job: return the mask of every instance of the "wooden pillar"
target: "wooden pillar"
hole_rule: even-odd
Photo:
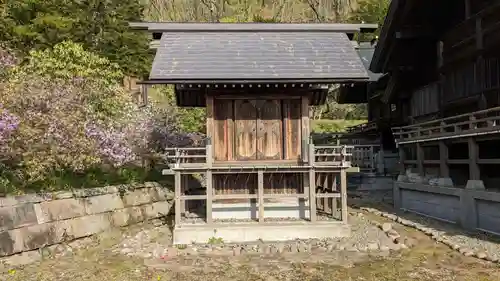
[[[333,199],[329,198],[323,198],[323,203],[322,201],[323,207],[323,212],[327,214],[329,213],[333,214],[330,208],[331,206],[330,201]],[[330,174],[326,173],[322,173],[323,179],[323,185],[327,192],[328,193],[332,193],[332,189],[329,185],[328,176]]]
[[[338,192],[339,191],[337,187],[337,179],[336,174],[331,173],[329,175],[331,179],[331,185],[332,189],[334,192]],[[331,209],[331,214],[333,215],[336,213],[337,209],[338,202],[336,201],[339,199],[335,198],[332,198],[331,201],[332,202]]]
[[[347,204],[347,180],[346,169],[342,168],[340,172],[340,177],[341,197],[341,218],[343,222],[347,223],[347,217],[348,213]]]
[[[471,0],[464,0],[465,2],[465,19],[466,19],[470,18],[471,14]]]
[[[314,144],[310,143],[309,146],[309,166],[311,166],[311,168],[309,168],[308,177],[309,196],[310,212],[310,221],[315,223],[316,219],[316,211],[317,213],[316,204],[316,184],[314,165],[315,160],[314,153]]]
[[[371,144],[369,149],[370,165],[370,172],[374,172],[376,171],[375,167],[374,150],[374,146],[372,145]]]
[[[476,40],[476,46],[478,50],[484,49],[483,48],[483,34],[482,25],[482,21],[481,17],[477,17],[476,20],[475,30]]]
[[[448,151],[448,147],[444,141],[440,141],[439,144],[440,164],[440,177],[442,178],[446,178],[450,177],[449,170],[448,161],[449,155]]]
[[[212,139],[213,135],[214,126],[213,122],[214,116],[214,101],[213,96],[210,95],[206,95],[206,134],[208,139]]]
[[[399,161],[400,166],[399,171],[400,169],[400,175],[405,175],[406,171],[404,162],[406,161],[406,154],[404,149],[400,144],[399,149]]]
[[[213,147],[211,141],[211,139],[208,139],[208,142],[206,148],[206,164],[207,168],[206,173],[206,220],[207,224],[212,224],[213,222],[212,204],[213,202],[213,176],[212,172],[213,154]]]
[[[469,180],[480,180],[480,171],[478,163],[477,165],[478,153],[478,146],[476,141],[474,138],[470,137],[471,138],[468,138],[469,161]]]
[[[175,225],[176,227],[180,225],[181,219],[181,205],[185,202],[181,202],[180,198],[181,194],[181,174],[179,171],[175,171],[174,180],[175,203]]]
[[[424,176],[425,174],[423,162],[424,160],[424,152],[422,147],[420,143],[416,143],[417,164],[417,169],[420,176]]]
[[[258,170],[257,177],[258,175],[258,217],[259,223],[264,223],[264,174],[262,170]]]
[[[308,162],[308,147],[310,135],[310,129],[309,108],[309,97],[305,95],[301,97],[301,123],[302,129],[301,133],[302,141],[302,159],[304,162]]]

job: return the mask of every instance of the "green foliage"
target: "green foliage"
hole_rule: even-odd
[[[363,41],[373,39],[373,36],[378,36],[380,32],[382,26],[384,22],[385,17],[387,13],[390,2],[390,0],[359,0],[358,7],[350,16],[348,21],[357,23],[361,22],[368,23],[375,23],[379,25],[379,29],[373,34],[369,34],[364,38],[360,38],[360,41]]]
[[[9,0],[0,2],[0,41],[8,42],[13,47],[26,53],[34,49],[45,49],[65,41],[71,41],[83,44],[84,49],[93,51],[119,65],[125,73],[142,75],[148,72],[151,58],[148,52],[147,37],[144,33],[131,30],[128,26],[128,21],[140,21],[142,17],[143,5],[139,0],[92,0],[83,2],[72,0]]]
[[[151,92],[151,99],[157,102],[156,107],[169,109],[168,115],[170,119],[169,122],[174,124],[176,128],[183,132],[189,132],[204,133],[206,128],[206,112],[205,108],[195,108],[177,107],[173,87],[167,86],[156,86]]]
[[[91,52],[85,51],[81,44],[76,44],[70,41],[65,41],[50,48],[43,50],[34,50],[30,52],[26,62],[22,68],[23,71],[42,76],[48,75],[52,78],[71,79],[75,77],[79,78],[90,79],[94,81],[102,82],[108,85],[116,84],[123,76],[118,64],[112,63],[106,58]]]
[[[313,120],[311,123],[312,131],[316,133],[332,133],[343,132],[345,131],[347,127],[355,126],[364,123],[366,123],[366,120],[341,120],[343,119],[335,120],[328,120],[324,119],[322,120]]]
[[[54,183],[54,174],[64,183],[64,175],[68,174],[77,175],[89,170],[106,167],[111,168],[133,162],[147,141],[146,115],[133,102],[131,95],[118,86],[116,80],[120,73],[119,69],[106,59],[85,51],[79,45],[69,42],[63,42],[48,50],[31,52],[25,63],[14,67],[2,89],[0,100],[2,107],[20,120],[19,126],[2,145],[0,151],[0,160],[5,169],[0,176],[6,184],[28,187],[37,186],[48,190]]]

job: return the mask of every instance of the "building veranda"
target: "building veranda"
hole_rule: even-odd
[[[315,146],[310,139],[309,107],[324,104],[330,84],[357,83],[369,78],[351,40],[356,33],[375,30],[375,25],[335,24],[262,24],[180,23],[131,23],[131,27],[151,32],[155,40],[151,45],[157,50],[149,78],[143,85],[164,84],[174,85],[177,105],[183,107],[206,107],[206,119],[207,144],[202,147],[167,148],[170,169],[163,172],[175,176],[175,217],[174,244],[205,243],[212,238],[220,238],[227,242],[255,241],[261,239],[270,241],[303,238],[317,238],[349,235],[350,231],[347,221],[347,190],[346,173],[351,168],[352,146],[344,145]],[[204,187],[194,191],[189,183],[193,176],[204,178]]]
[[[500,81],[500,6],[498,1],[478,0],[466,0],[449,2],[437,1],[412,1],[392,0],[371,63],[370,70],[376,73],[383,73],[389,78],[377,99],[377,104],[371,101],[370,114],[379,125],[383,119],[389,123],[399,150],[400,176],[394,190],[394,207],[460,225],[466,228],[500,235],[500,193],[498,193],[500,156],[498,148],[499,143]],[[392,110],[378,110],[388,107]]]

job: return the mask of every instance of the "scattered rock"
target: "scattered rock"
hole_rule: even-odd
[[[463,256],[469,257],[474,255],[474,252],[470,250],[462,254],[465,255]]]
[[[383,223],[381,227],[381,228],[384,232],[388,232],[388,231],[392,230],[392,224],[390,223]]]
[[[412,247],[416,246],[416,241],[414,239],[410,238],[407,237],[406,239],[405,237],[403,243],[409,247],[410,248],[414,248]]]
[[[484,252],[477,252],[476,255],[477,258],[481,259],[485,259],[487,258],[487,254]]]
[[[390,248],[388,246],[382,245],[381,244],[380,249],[381,251],[385,252],[390,250]]]
[[[367,247],[369,251],[375,251],[379,249],[379,246],[377,242],[372,242],[368,243]]]
[[[237,247],[233,247],[233,256],[237,256],[241,255],[241,252],[242,248],[238,246]]]
[[[490,255],[489,254],[486,258],[486,260],[492,262],[496,262],[500,260],[495,256],[491,255]]]

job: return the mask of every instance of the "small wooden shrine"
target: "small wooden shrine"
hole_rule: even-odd
[[[368,75],[351,41],[355,33],[374,30],[377,25],[327,24],[284,24],[158,23],[130,23],[133,28],[147,30],[154,34],[156,54],[149,79],[144,84],[174,84],[177,106],[206,108],[206,129],[208,140],[205,147],[168,148],[170,169],[164,172],[175,176],[175,217],[174,244],[205,243],[212,237],[221,238],[226,242],[266,240],[287,240],[301,238],[316,238],[349,235],[347,216],[346,170],[350,167],[351,147],[343,145],[315,146],[310,139],[309,111],[311,106],[324,104],[330,84],[343,83],[354,83],[368,79]],[[193,176],[204,179],[204,186],[195,190],[190,182]]]

